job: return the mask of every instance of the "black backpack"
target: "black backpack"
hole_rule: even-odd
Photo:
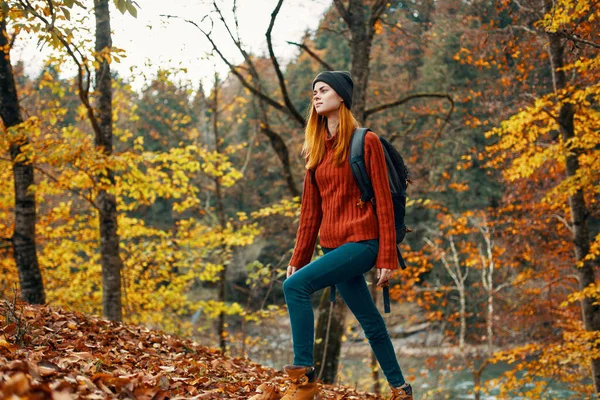
[[[408,230],[405,224],[406,192],[408,182],[412,183],[409,176],[409,172],[399,152],[394,148],[392,144],[383,137],[379,137],[385,156],[388,176],[394,212],[394,220],[396,232],[396,247],[399,264],[403,270],[407,267],[402,256],[398,245],[403,241]],[[353,134],[350,145],[350,154],[349,161],[355,181],[361,192],[361,197],[357,205],[361,207],[365,202],[370,201],[376,208],[376,201],[371,181],[367,172],[364,157],[364,144],[365,136],[369,129],[367,128],[357,128]],[[385,285],[383,289],[384,313],[390,313],[389,286]],[[335,295],[334,288],[332,286],[330,300],[335,302]]]
[[[406,233],[411,231],[405,225],[406,190],[408,183],[412,183],[409,176],[409,172],[400,154],[389,141],[382,137],[379,137],[384,152],[393,205],[396,234],[396,248],[399,263],[402,269],[407,268],[398,245],[404,240]],[[364,140],[369,128],[357,128],[351,137],[349,162],[355,181],[361,192],[361,197],[356,205],[360,207],[369,200],[376,208],[376,201],[371,181],[367,172],[364,156]],[[383,291],[384,309],[385,313],[390,313],[389,286],[384,286]],[[336,291],[334,286],[330,286],[330,302],[335,302]],[[311,177],[316,186],[315,170],[311,169]]]
[[[408,169],[405,164],[402,157],[389,141],[382,137],[379,137],[385,156],[389,183],[390,185],[394,214],[398,260],[402,269],[407,268],[398,246],[404,239],[407,231],[404,219],[405,219],[406,196],[407,183],[411,182]],[[350,154],[349,161],[355,181],[361,192],[361,197],[357,205],[360,207],[369,200],[375,209],[376,201],[371,181],[368,175],[365,164],[364,155],[364,144],[365,136],[369,129],[367,128],[357,128],[353,134],[350,145]]]

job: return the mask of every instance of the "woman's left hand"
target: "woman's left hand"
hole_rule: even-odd
[[[391,277],[392,275],[393,270],[389,269],[383,269],[377,268],[377,276],[378,280],[377,285],[378,287],[382,287],[386,285]]]

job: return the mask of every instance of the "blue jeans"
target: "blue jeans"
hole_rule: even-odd
[[[341,296],[362,327],[374,353],[387,380],[391,386],[396,387],[403,385],[405,381],[396,357],[385,323],[372,298],[363,275],[375,265],[378,249],[378,239],[348,243],[334,249],[324,249],[325,255],[297,271],[284,281],[283,288],[291,322],[294,357],[294,365],[311,367],[314,363],[313,357],[314,347],[314,315],[310,299],[311,294],[328,286],[335,285]]]

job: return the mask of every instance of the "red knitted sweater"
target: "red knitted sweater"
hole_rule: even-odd
[[[376,134],[369,131],[365,137],[365,162],[368,174],[371,179],[377,204],[376,214],[370,201],[360,207],[356,206],[361,195],[360,191],[354,180],[350,166],[347,160],[339,166],[334,165],[333,160],[335,137],[326,139],[326,151],[323,161],[317,166],[315,174],[317,186],[313,183],[308,169],[305,176],[301,208],[300,221],[293,256],[289,264],[300,269],[311,261],[317,237],[320,229],[320,244],[327,248],[335,248],[349,242],[354,242],[379,238],[379,250],[376,262],[376,268],[397,269],[396,236],[392,203],[383,148]]]

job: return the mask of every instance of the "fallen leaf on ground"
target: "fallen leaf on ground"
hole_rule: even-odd
[[[53,398],[57,400],[85,399],[130,398],[151,400],[176,399],[197,399],[280,400],[281,389],[288,384],[283,372],[265,367],[250,360],[225,356],[218,350],[141,326],[126,325],[107,321],[98,317],[69,312],[48,306],[37,306],[17,303],[18,311],[23,317],[22,326],[28,336],[18,345],[15,335],[19,327],[15,324],[0,329],[0,398]],[[321,385],[322,399],[382,399],[374,394],[358,392],[352,389],[339,386]],[[0,315],[6,315],[7,304],[0,304]]]

